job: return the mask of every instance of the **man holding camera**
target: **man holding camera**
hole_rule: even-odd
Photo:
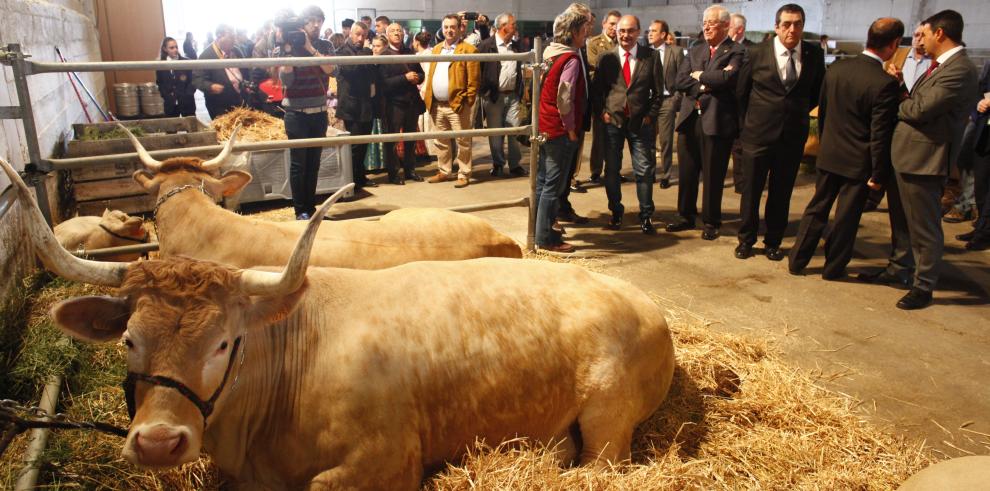
[[[282,106],[285,110],[284,121],[288,139],[322,138],[326,136],[328,121],[326,96],[328,76],[333,67],[329,65],[299,67],[283,66],[279,68],[279,76],[283,86],[284,95]],[[311,6],[304,9],[300,17],[287,19],[283,25],[284,43],[281,47],[281,55],[287,57],[320,57],[330,54],[331,47],[329,42],[319,39],[319,34],[324,22],[324,14],[319,7]],[[308,220],[315,209],[315,198],[322,147],[290,149],[290,180],[294,210],[298,220]]]

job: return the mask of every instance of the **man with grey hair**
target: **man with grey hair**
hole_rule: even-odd
[[[581,159],[584,146],[585,136],[592,126],[591,111],[585,110],[577,132],[578,138],[577,150],[573,154],[569,166],[565,169],[567,173],[564,182],[571,185],[565,185],[560,198],[560,209],[556,217],[562,221],[581,224],[587,223],[588,218],[577,214],[569,200],[569,196],[572,191],[579,192],[587,192],[581,188],[575,179]],[[583,96],[587,101],[590,97],[591,77],[592,69],[588,61],[588,56],[586,46],[582,46],[577,52],[582,62],[580,66],[584,80],[584,92]],[[585,16],[589,31],[594,21],[594,16],[590,9],[587,5],[580,3],[571,3],[564,13],[572,12]]]
[[[730,25],[728,34],[732,41],[745,47],[752,46],[754,43],[746,38],[745,35],[747,23],[746,17],[739,13],[732,13],[730,16]]]
[[[482,63],[480,95],[483,101],[484,112],[488,128],[516,127],[520,125],[520,108],[523,86],[520,62],[503,60]],[[520,164],[521,157],[520,142],[515,138],[500,136],[490,136],[489,142],[492,159],[492,168],[490,172],[492,176],[502,176],[506,162],[508,162],[508,175],[513,176],[524,176],[529,174]],[[495,34],[478,43],[478,53],[491,53],[508,54],[522,52],[519,43],[513,39],[516,33],[516,21],[513,14],[506,12],[497,16],[495,20]],[[508,160],[503,147],[506,139],[508,143]]]
[[[216,118],[228,112],[236,107],[244,104],[241,83],[244,79],[243,71],[239,68],[217,68],[213,69],[192,70],[192,85],[204,93],[207,110],[211,118]],[[216,39],[205,48],[198,58],[208,60],[239,58],[244,58],[235,44],[236,38],[235,30],[226,24],[220,24],[216,29]]]

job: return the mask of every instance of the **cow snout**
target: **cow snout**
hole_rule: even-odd
[[[136,464],[147,467],[171,467],[184,463],[189,445],[188,429],[162,424],[146,427],[137,430],[133,437],[133,448],[137,460]]]

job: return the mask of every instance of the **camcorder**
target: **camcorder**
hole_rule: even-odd
[[[464,12],[460,14],[460,16],[463,20],[473,21],[477,20],[479,16],[479,12]]]
[[[306,24],[305,20],[296,16],[278,19],[276,26],[282,31],[282,40],[291,47],[291,55],[296,57],[301,56],[306,56],[307,54],[304,49],[307,35],[302,29]]]

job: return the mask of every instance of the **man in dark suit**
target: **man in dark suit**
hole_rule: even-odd
[[[375,65],[335,65],[333,74],[337,81],[338,102],[336,110],[336,117],[344,121],[346,130],[352,135],[367,135],[371,133],[374,113],[373,91],[383,90],[374,84],[378,74]],[[355,22],[351,27],[349,40],[337,51],[337,56],[372,56],[372,51],[364,46],[369,27],[362,22]],[[356,190],[366,187],[377,187],[375,183],[367,179],[364,164],[368,144],[351,144],[351,155],[353,178]]]
[[[893,56],[904,33],[904,25],[899,19],[881,17],[869,27],[866,48],[859,56],[834,62],[827,70],[820,97],[818,116],[821,147],[816,163],[817,177],[815,193],[804,212],[795,243],[789,254],[789,272],[799,275],[812,258],[827,224],[832,205],[838,200],[834,223],[825,245],[826,259],[822,279],[831,280],[845,276],[845,268],[851,259],[858,227],[870,189],[879,189],[890,174],[890,145],[900,96],[899,83],[883,69],[883,64]]]
[[[413,133],[418,131],[418,119],[425,111],[425,105],[419,93],[418,84],[425,80],[425,73],[419,63],[379,65],[379,70],[381,74],[385,99],[384,118],[385,128],[388,133]],[[397,151],[398,143],[385,143],[386,165],[390,183],[401,185],[407,180],[420,181],[425,180],[415,173],[415,140],[408,140],[401,143],[404,151],[401,164],[404,176],[399,175],[400,160]],[[401,24],[393,23],[386,28],[389,44],[389,54],[410,55],[415,54],[402,41],[404,32]]]
[[[805,19],[804,9],[795,4],[786,4],[777,10],[775,22],[776,37],[749,49],[739,81],[740,115],[742,122],[741,140],[743,155],[744,184],[740,208],[741,220],[735,257],[742,259],[750,257],[758,235],[760,200],[769,180],[765,217],[764,253],[769,260],[778,261],[785,258],[780,246],[788,220],[790,200],[809,132],[809,112],[817,106],[825,70],[823,51],[817,44],[801,40]]]
[[[193,70],[192,75],[192,84],[204,94],[206,106],[212,120],[239,106],[244,105],[244,100],[241,93],[241,82],[245,79],[241,68],[215,68],[217,69]],[[207,46],[199,56],[199,60],[211,60],[237,58],[244,58],[235,45],[236,38],[234,29],[228,25],[219,25],[215,31],[216,35],[215,41]]]
[[[522,74],[519,61],[503,61],[482,62],[480,92],[484,105],[484,111],[488,128],[516,127],[520,125],[520,108],[522,97]],[[529,174],[520,164],[521,156],[520,143],[515,137],[491,136],[489,142],[493,164],[491,171],[491,176],[503,176],[505,166],[508,162],[508,175],[513,176],[524,176]],[[516,19],[511,13],[502,13],[495,18],[495,34],[479,42],[478,49],[479,53],[519,53],[521,49],[518,42],[513,40],[516,30]],[[508,159],[503,147],[506,140],[508,141]]]
[[[642,48],[636,43],[641,30],[638,17],[627,15],[620,18],[617,28],[619,47],[602,54],[594,77],[593,104],[596,117],[600,117],[604,123],[606,140],[604,177],[609,209],[613,213],[607,227],[616,231],[621,228],[623,211],[619,174],[622,164],[623,145],[628,142],[635,176],[637,195],[640,207],[639,220],[643,233],[653,235],[656,231],[651,219],[654,209],[652,194],[656,165],[654,149],[655,130],[654,125],[662,105],[664,85],[662,65],[655,51]]]
[[[892,139],[892,162],[897,186],[890,186],[888,192],[893,242],[891,255],[887,268],[879,272],[860,275],[863,280],[885,283],[898,283],[916,264],[911,290],[896,303],[898,308],[909,310],[924,308],[932,303],[932,293],[937,283],[944,239],[941,224],[941,197],[948,171],[948,164],[958,150],[966,118],[978,98],[976,68],[967,56],[962,42],[963,20],[959,12],[944,10],[922,21],[924,50],[934,59],[927,72],[913,87],[908,97],[901,102],[898,109],[898,120]]]
[[[745,37],[747,22],[746,17],[739,13],[731,13],[730,18],[729,37],[737,44],[748,51],[748,49],[757,44]],[[740,140],[737,138],[733,144],[731,156],[732,160],[733,184],[736,194],[742,194],[743,190],[743,179],[742,148]]]
[[[723,7],[716,5],[705,10],[703,18],[703,41],[693,46],[679,68],[676,88],[683,96],[675,127],[680,134],[678,141],[679,180],[678,191],[678,213],[682,219],[667,226],[667,231],[676,232],[693,229],[698,214],[697,201],[700,176],[704,177],[702,201],[703,240],[716,240],[721,222],[721,207],[723,187],[731,145],[738,133],[738,107],[736,95],[736,85],[744,57],[744,49],[727,37],[730,13]]]
[[[990,115],[990,63],[985,62],[980,76],[978,92],[983,94],[983,98],[979,101],[970,116],[970,122],[967,126],[967,133],[973,126],[974,140],[973,170],[975,182],[975,198],[979,211],[979,218],[973,222],[973,230],[956,236],[957,240],[966,241],[965,248],[973,251],[990,249],[990,126],[986,123]]]
[[[672,164],[674,123],[676,117],[679,98],[674,96],[676,92],[676,76],[680,65],[683,61],[684,57],[683,51],[680,47],[668,44],[669,26],[667,22],[662,20],[654,20],[650,25],[647,36],[650,48],[656,51],[658,59],[662,64],[664,83],[663,100],[656,124],[658,135],[656,157],[660,164],[658,175],[661,189],[670,188],[670,183]]]

